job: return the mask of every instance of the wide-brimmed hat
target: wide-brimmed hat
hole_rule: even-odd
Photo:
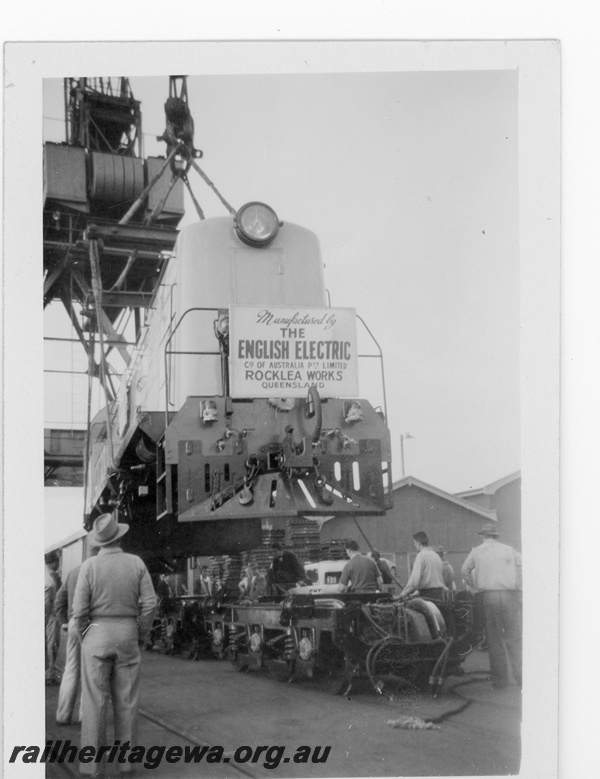
[[[127,533],[129,529],[129,525],[124,523],[118,523],[114,514],[107,513],[99,516],[94,522],[92,534],[90,538],[91,544],[98,547],[105,546],[117,540]]]
[[[484,536],[498,536],[499,534],[497,529],[495,525],[491,524],[487,524],[477,533]]]

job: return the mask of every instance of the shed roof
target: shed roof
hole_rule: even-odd
[[[462,497],[449,493],[441,489],[428,484],[412,476],[407,476],[393,484],[393,492],[395,493],[405,487],[415,486],[431,493],[482,517],[489,521],[493,522],[497,522],[497,514],[496,510],[488,510],[468,501],[462,499]]]
[[[47,554],[54,551],[60,550],[76,542],[84,537],[88,534],[85,529],[81,528],[81,529],[72,534],[64,539],[54,543],[46,548],[44,553]]]
[[[456,497],[462,498],[463,497],[481,495],[493,495],[501,488],[514,481],[521,478],[521,471],[518,470],[510,474],[487,485],[474,489],[456,493]]]

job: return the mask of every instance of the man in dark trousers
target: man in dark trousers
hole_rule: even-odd
[[[98,555],[85,561],[81,566],[74,597],[74,620],[81,644],[82,688],[82,718],[81,747],[95,747],[96,755],[99,746],[115,743],[106,737],[106,721],[109,698],[112,698],[114,717],[114,741],[129,742],[132,746],[137,744],[137,724],[139,697],[140,648],[152,624],[156,606],[156,597],[149,573],[143,561],[137,556],[124,553],[120,546],[122,537],[129,529],[129,525],[118,523],[115,514],[103,514],[94,521],[92,541],[99,549]],[[93,775],[98,773],[99,763],[82,763],[79,768],[82,775]],[[120,767],[122,774],[132,770],[131,763],[124,763]]]
[[[488,524],[478,532],[484,539],[481,545],[472,549],[462,568],[462,575],[469,586],[477,593],[482,593],[492,684],[494,688],[503,688],[509,684],[507,654],[509,659],[513,675],[518,685],[522,684],[521,582],[522,558],[520,553],[509,546],[498,541],[499,532],[494,524]]]
[[[275,542],[270,545],[273,553],[273,560],[267,575],[267,580],[271,589],[278,593],[289,590],[290,588],[295,587],[298,582],[303,582],[311,585],[311,581],[307,575],[303,566],[294,553],[288,550],[284,550],[282,544],[278,542]]]

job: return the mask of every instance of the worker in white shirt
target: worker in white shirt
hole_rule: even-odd
[[[477,593],[482,593],[492,681],[492,686],[497,689],[506,687],[509,682],[507,656],[516,682],[521,687],[522,681],[521,576],[522,564],[521,554],[509,546],[498,541],[499,532],[494,524],[488,524],[478,533],[484,537],[483,543],[472,550],[462,567],[462,575],[469,586]]]

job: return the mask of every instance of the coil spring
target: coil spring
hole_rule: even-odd
[[[286,660],[293,660],[296,656],[296,649],[294,637],[291,633],[288,633],[284,641],[284,645],[283,658]]]
[[[237,651],[239,634],[238,633],[233,626],[228,626],[227,642],[227,646],[230,651],[235,652]]]

